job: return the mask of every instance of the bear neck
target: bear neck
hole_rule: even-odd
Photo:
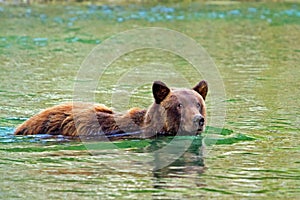
[[[143,132],[146,138],[151,137],[157,135],[157,134],[165,131],[164,122],[164,110],[163,110],[161,105],[154,102],[149,108],[146,113],[144,118],[143,127]]]
[[[138,132],[141,133],[133,136],[131,137],[135,137],[150,138],[157,136],[156,135],[165,131],[163,116],[164,112],[161,105],[159,104],[153,103],[147,110],[143,109],[135,108],[130,109],[127,113],[123,114],[118,114],[113,117],[115,121],[119,131],[121,132],[130,133],[134,133]],[[108,130],[107,132],[113,131],[113,132],[117,130]]]

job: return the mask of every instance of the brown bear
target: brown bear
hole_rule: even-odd
[[[199,134],[204,130],[206,118],[206,109],[204,101],[208,90],[207,82],[202,80],[192,89],[171,89],[160,81],[155,81],[152,86],[152,92],[155,100],[148,110],[133,108],[125,113],[116,113],[110,109],[102,105],[97,105],[85,103],[67,103],[49,108],[32,117],[19,126],[14,133],[16,135],[24,135],[45,134],[71,136],[101,136],[120,135],[128,134],[129,137],[147,138],[160,135],[192,134],[193,135]]]

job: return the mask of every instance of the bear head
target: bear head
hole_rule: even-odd
[[[206,121],[206,113],[205,100],[208,90],[208,86],[206,81],[202,80],[196,86],[191,89],[171,89],[164,83],[160,81],[156,81],[153,83],[152,90],[155,101],[150,107],[147,112],[145,118],[145,123],[148,128],[148,133],[155,135],[157,134],[172,135],[195,135],[199,134],[204,130]]]

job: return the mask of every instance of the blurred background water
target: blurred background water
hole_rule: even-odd
[[[108,4],[99,2],[30,4],[16,5],[5,3],[0,4],[0,163],[0,199],[7,199],[63,199],[67,198],[78,199],[184,199],[213,198],[226,199],[239,198],[298,199],[300,194],[299,124],[300,74],[299,66],[300,4],[296,2],[277,3],[199,2],[169,2],[165,3],[144,1],[137,3],[123,1]],[[93,48],[109,37],[122,31],[140,27],[163,27],[181,32],[192,38],[204,47],[216,63],[224,82],[226,90],[226,122],[222,131],[218,131],[220,127],[209,127],[208,132],[218,132],[218,138],[208,146],[209,152],[203,158],[201,154],[201,137],[188,137],[182,139],[192,142],[191,148],[172,164],[159,170],[152,170],[163,158],[158,154],[151,154],[151,149],[167,144],[169,138],[158,140],[133,140],[117,141],[113,143],[117,148],[112,148],[104,142],[83,144],[82,142],[59,136],[53,138],[46,135],[21,137],[14,137],[13,132],[16,126],[34,114],[47,107],[72,100],[74,83],[81,63]],[[191,66],[184,59],[169,52],[146,49],[127,54],[115,61],[107,75],[109,76],[129,66],[136,66],[165,61],[184,71]],[[136,92],[127,106],[148,107],[152,101],[150,82]],[[95,93],[98,102],[111,106],[111,95],[120,87],[108,81],[98,87]],[[200,79],[191,75],[190,83],[197,83]],[[207,102],[209,111],[213,107],[208,96]],[[154,159],[158,162],[148,162]]]

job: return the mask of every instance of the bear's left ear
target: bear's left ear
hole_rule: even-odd
[[[163,82],[159,81],[156,81],[153,83],[152,90],[155,100],[156,103],[159,104],[165,99],[168,94],[169,94],[170,90]]]
[[[206,81],[204,80],[200,81],[194,88],[193,86],[193,90],[194,90],[200,94],[204,100],[205,100],[208,90],[208,85]]]

